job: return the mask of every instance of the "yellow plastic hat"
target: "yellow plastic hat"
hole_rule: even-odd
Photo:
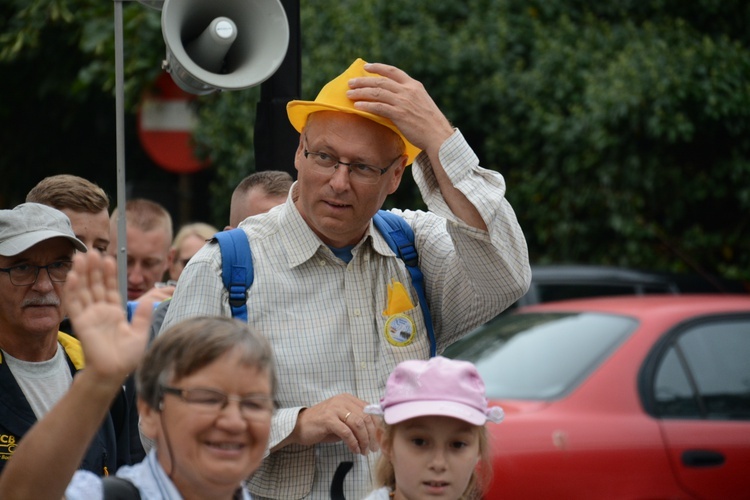
[[[411,144],[403,135],[393,122],[386,118],[354,108],[354,101],[347,98],[346,93],[349,89],[348,82],[352,78],[365,76],[376,77],[383,77],[380,75],[368,72],[364,70],[365,61],[358,57],[346,71],[325,85],[321,90],[314,101],[292,100],[287,105],[287,112],[290,122],[297,131],[301,132],[307,121],[308,116],[312,113],[320,111],[337,111],[356,114],[376,122],[392,130],[400,136],[405,144],[408,157],[407,164],[411,164],[421,150]]]

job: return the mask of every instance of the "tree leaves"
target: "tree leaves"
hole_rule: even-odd
[[[423,83],[452,122],[459,127],[478,153],[483,166],[502,172],[507,180],[509,197],[522,223],[534,262],[575,262],[625,265],[675,271],[698,270],[750,280],[750,64],[749,3],[744,0],[606,0],[594,3],[581,0],[470,0],[446,3],[428,0],[318,1],[301,3],[303,99],[313,99],[319,89],[358,57],[398,65]],[[95,93],[112,93],[114,86],[112,4],[95,0],[12,0],[0,4],[0,65],[53,59],[52,71],[40,71],[31,81],[38,96],[91,100]],[[212,158],[216,171],[212,193],[216,200],[226,200],[238,179],[254,170],[253,131],[257,90],[201,97],[197,105],[201,124],[194,135],[200,152]],[[132,112],[141,94],[159,72],[164,52],[159,13],[132,2],[124,6],[128,110]],[[424,207],[412,183],[407,183],[387,202],[389,206]],[[14,171],[23,160],[13,141],[3,144],[7,159],[0,159],[0,171]],[[0,113],[16,112],[13,103],[0,104]]]

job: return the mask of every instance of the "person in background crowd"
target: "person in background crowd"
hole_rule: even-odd
[[[285,201],[293,181],[291,177],[287,172],[279,171],[262,171],[251,174],[243,179],[234,190],[230,205],[230,225],[225,226],[224,230],[234,229],[241,222],[248,217],[264,213]],[[154,338],[158,333],[162,325],[170,304],[169,300],[165,300],[156,307],[153,317],[150,338]],[[190,258],[201,248],[194,245],[195,251],[190,254]],[[176,267],[175,256],[169,269]],[[180,265],[180,274],[188,261]],[[207,239],[212,238],[217,231],[213,231]],[[173,249],[176,245],[180,234],[178,233]],[[204,230],[203,235],[208,233]]]
[[[74,175],[63,174],[46,177],[29,191],[25,201],[47,205],[57,209],[66,214],[70,220],[75,236],[84,243],[88,249],[93,249],[106,253],[110,243],[109,224],[109,197],[103,189],[86,179]]]
[[[107,252],[110,243],[109,226],[109,197],[103,189],[88,180],[78,176],[65,174],[46,177],[30,190],[26,197],[26,202],[40,203],[58,209],[67,215],[71,222],[72,228],[77,238],[83,242],[88,249],[93,249],[103,253]],[[64,318],[58,330],[75,336],[67,318]]]
[[[75,471],[75,466],[84,455],[86,442],[90,441],[106,412],[110,400],[119,390],[124,378],[138,365],[139,406],[146,431],[158,444],[143,462],[117,470],[117,479],[123,487],[135,488],[132,498],[155,499],[197,498],[223,500],[250,499],[241,484],[260,463],[267,443],[273,409],[274,371],[273,358],[269,343],[246,324],[226,318],[199,318],[176,326],[156,340],[143,358],[152,304],[148,299],[142,301],[131,323],[126,322],[118,292],[115,264],[111,257],[94,254],[77,257],[65,289],[66,304],[85,351],[88,367],[76,376],[70,389],[48,414],[31,429],[0,477],[0,489],[5,500],[48,498],[75,500],[102,498],[102,492],[114,478],[99,478],[86,471]]]
[[[170,249],[173,233],[171,216],[165,208],[157,202],[140,198],[127,200],[125,207],[127,247],[127,310],[129,315],[138,302],[146,301],[157,303],[170,299],[176,287],[160,282],[170,264]],[[124,383],[129,414],[128,420],[130,439],[131,463],[140,462],[146,455],[141,442],[138,424],[139,416],[136,405],[136,392],[134,376],[130,375]],[[117,238],[119,211],[115,208],[110,219],[110,237],[112,242],[108,252],[111,256],[117,256],[119,252]]]
[[[168,271],[169,279],[176,282],[190,258],[210,239],[218,232],[218,229],[208,224],[200,222],[196,222],[182,226],[175,237],[170,250],[170,265]]]
[[[170,297],[174,290],[174,286],[154,287],[162,279],[170,264],[170,249],[173,236],[173,228],[170,214],[163,206],[151,200],[136,198],[127,201],[125,205],[127,249],[127,299],[131,301],[138,300],[145,294],[149,293],[149,298],[157,302]],[[117,243],[117,233],[119,210],[115,208],[110,219],[110,241],[109,254],[117,258],[119,250]]]
[[[65,292],[63,285],[67,278],[76,251],[87,252],[87,247],[74,235],[69,218],[59,210],[38,203],[23,203],[11,210],[0,210],[0,395],[0,471],[12,459],[18,446],[34,423],[46,415],[59,399],[68,391],[75,376],[85,365],[79,340],[57,330],[64,315],[63,301]],[[122,387],[112,392],[102,412],[102,419],[81,444],[81,454],[68,464],[59,456],[58,466],[86,469],[100,476],[113,472],[121,465],[129,463],[129,429],[126,423],[127,414]],[[114,398],[121,402],[111,414],[105,415]],[[3,498],[10,490],[0,487]]]
[[[376,402],[390,372],[401,360],[429,358],[432,349],[438,353],[474,328],[497,315],[527,291],[531,276],[524,234],[506,197],[503,175],[483,168],[460,132],[451,125],[420,82],[398,68],[384,64],[368,64],[359,58],[344,73],[325,85],[314,101],[292,101],[286,106],[290,122],[301,133],[294,161],[298,179],[284,205],[247,219],[239,227],[247,234],[253,253],[254,281],[247,300],[248,322],[271,340],[279,371],[279,407],[273,420],[268,456],[248,484],[254,496],[264,498],[328,498],[335,493],[346,498],[362,498],[371,491],[371,471],[378,457],[375,421],[363,411],[368,402]],[[435,335],[429,335],[421,307],[405,265],[374,226],[373,217],[399,185],[408,164],[413,164],[411,171],[430,211],[390,211],[403,218],[413,231]],[[221,277],[222,263],[218,245],[209,243],[193,257],[181,275],[163,328],[196,316],[232,315]]]
[[[268,170],[253,173],[244,178],[236,187],[231,198],[229,225],[224,230],[238,227],[241,222],[248,217],[267,212],[272,208],[285,202],[292,184],[293,180],[290,174],[284,171]]]
[[[500,407],[488,407],[484,383],[475,366],[469,362],[436,356],[428,360],[411,360],[400,363],[389,377],[381,403],[365,407],[365,413],[382,416],[377,438],[382,452],[376,468],[376,490],[365,500],[398,500],[437,497],[447,500],[480,500],[491,477],[491,467],[486,422],[500,423],[504,415]]]

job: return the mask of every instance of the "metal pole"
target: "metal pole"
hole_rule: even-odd
[[[114,0],[115,32],[115,63],[116,83],[115,87],[116,103],[116,142],[117,164],[117,208],[118,212],[117,239],[118,248],[116,248],[118,284],[124,309],[127,305],[127,244],[125,206],[126,202],[125,159],[124,102],[124,61],[123,38],[123,11],[122,0]]]

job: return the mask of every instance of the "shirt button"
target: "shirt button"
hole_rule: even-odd
[[[319,262],[319,266],[321,266],[321,267],[326,265],[326,261],[322,259]]]
[[[366,369],[367,365],[365,362],[361,362],[360,365],[361,369]]]
[[[354,312],[354,316],[359,317],[361,315],[361,311],[359,309],[355,309]]]

